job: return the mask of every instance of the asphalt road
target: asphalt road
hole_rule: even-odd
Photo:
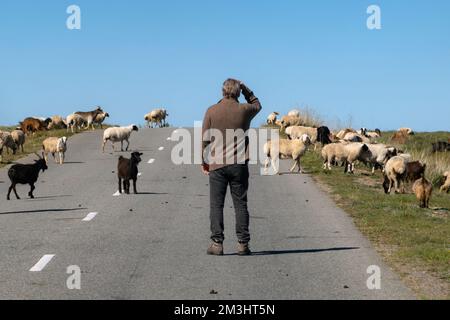
[[[259,166],[251,166],[250,207],[253,257],[240,257],[235,255],[234,214],[230,198],[225,207],[226,230],[225,257],[207,256],[205,252],[209,243],[209,197],[208,180],[195,165],[174,165],[171,161],[171,152],[174,142],[167,140],[174,129],[144,129],[132,135],[131,148],[145,153],[140,168],[142,175],[138,181],[139,195],[112,196],[117,190],[117,179],[114,173],[119,152],[101,154],[101,131],[88,132],[71,137],[65,165],[61,166],[51,162],[48,171],[40,175],[34,200],[27,199],[28,186],[19,186],[18,191],[23,200],[5,201],[9,182],[6,169],[0,169],[0,299],[410,299],[415,297],[381,260],[367,240],[362,236],[346,213],[336,207],[326,194],[320,191],[308,175],[259,176]],[[367,268],[372,265],[381,267],[381,290],[369,290],[366,284],[368,277]],[[74,265],[81,269],[81,289],[68,289],[66,283],[69,276],[67,268]],[[291,161],[283,161],[282,167],[286,172]],[[55,255],[44,261],[38,263],[45,255]],[[82,221],[92,212],[98,213],[89,215],[90,221]],[[32,157],[22,161],[28,163]]]

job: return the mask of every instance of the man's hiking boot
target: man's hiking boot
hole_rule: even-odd
[[[223,254],[223,245],[222,243],[218,243],[213,241],[210,245],[207,251],[208,256],[209,255],[222,256]]]
[[[243,243],[239,242],[238,245],[238,252],[237,252],[239,256],[247,256],[252,254],[248,243]]]

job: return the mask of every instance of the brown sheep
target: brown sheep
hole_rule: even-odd
[[[396,132],[395,132],[391,139],[391,143],[392,142],[400,144],[404,144],[407,142],[409,134],[403,131],[398,131]]]
[[[430,182],[428,181],[423,177],[417,180],[416,180],[414,184],[412,189],[416,196],[419,201],[421,209],[422,208],[428,208],[432,192],[432,186]]]

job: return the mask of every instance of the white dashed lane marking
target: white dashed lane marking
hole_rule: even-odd
[[[167,141],[171,141],[171,137],[169,137],[168,136]]]
[[[151,159],[147,162],[150,164],[154,163],[155,161],[155,159]]]
[[[92,212],[88,214],[82,221],[86,221],[87,222],[93,220],[94,218],[98,213],[99,212]]]
[[[162,151],[164,150],[164,147],[160,146],[162,147],[158,147],[160,148],[157,150]]]
[[[119,191],[118,191],[112,195],[116,197],[121,195]]]
[[[48,255],[44,255],[29,271],[32,272],[39,272],[43,270],[46,266],[53,258],[56,255],[52,254],[46,254]]]
[[[138,173],[138,177],[142,176],[142,173]]]

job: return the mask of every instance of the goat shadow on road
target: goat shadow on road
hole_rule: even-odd
[[[338,247],[334,248],[312,249],[307,249],[285,250],[274,250],[262,251],[252,252],[252,256],[265,256],[270,255],[291,254],[312,253],[316,253],[334,251],[338,251],[357,250],[361,248],[359,247]],[[237,256],[237,253],[231,253],[229,254],[224,254],[224,256]]]
[[[76,211],[87,210],[87,208],[68,208],[66,209],[47,209],[35,210],[15,211],[4,212],[0,212],[0,215],[19,214],[34,213],[43,213],[62,212],[67,212]]]

